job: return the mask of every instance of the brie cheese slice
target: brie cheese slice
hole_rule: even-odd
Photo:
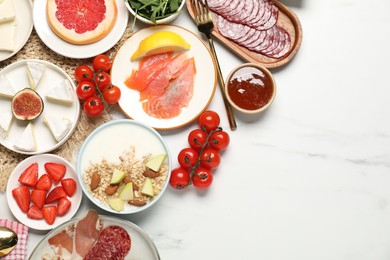
[[[0,0],[0,23],[11,21],[13,21],[15,18],[15,12],[14,7],[12,1],[14,0],[6,0],[2,1]],[[4,37],[4,35],[1,36]]]
[[[55,116],[45,115],[43,121],[44,119],[44,122],[51,132],[53,136],[56,140],[58,142],[62,140],[66,135],[69,131],[71,127],[71,122],[69,119],[65,118],[60,118]]]
[[[33,123],[30,122],[24,130],[20,136],[17,140],[17,141],[14,145],[14,147],[20,150],[31,152],[36,151],[37,149],[37,145],[34,132],[34,128]]]
[[[42,64],[35,62],[26,62],[28,78],[29,78],[30,87],[34,90],[40,81],[45,71],[46,67]]]
[[[55,86],[46,93],[46,98],[50,100],[55,102],[59,102],[71,104],[73,101],[72,91],[72,87],[70,83],[66,78],[65,80]]]
[[[14,96],[15,92],[15,91],[7,77],[4,75],[0,75],[0,96],[7,97],[7,98],[11,98]]]
[[[0,23],[0,36],[1,34],[0,41],[0,51],[6,51],[13,52],[15,49],[15,25],[16,27],[15,21],[7,21],[9,22]]]
[[[13,117],[12,113],[9,112],[5,112],[0,114],[0,134],[2,137],[6,137],[8,133],[9,128],[11,124]]]

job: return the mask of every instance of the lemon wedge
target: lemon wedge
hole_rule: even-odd
[[[135,60],[139,58],[147,56],[166,52],[175,51],[180,51],[190,49],[190,44],[184,40],[181,36],[176,33],[169,31],[160,31],[152,34],[144,38],[139,44],[138,48],[131,57],[131,60]]]

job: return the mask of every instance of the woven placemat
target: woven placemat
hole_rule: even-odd
[[[81,64],[91,64],[92,59],[73,59],[64,57],[56,53],[47,47],[40,39],[34,29],[33,30],[31,35],[25,46],[14,56],[4,61],[0,62],[0,70],[12,63],[20,60],[29,59],[38,59],[48,61],[60,67],[61,68],[74,79],[73,75],[76,67]],[[51,153],[59,155],[69,161],[71,161],[75,158],[82,143],[89,134],[98,126],[112,119],[111,115],[116,113],[120,109],[116,106],[111,106],[101,117],[95,118],[90,118],[85,115],[85,113],[81,112],[78,124],[73,134],[64,145],[52,152]],[[0,144],[0,193],[5,191],[8,179],[12,171],[18,163],[28,156],[11,151]],[[105,53],[112,58],[122,44],[132,33],[131,23],[129,23],[121,40],[113,47]]]

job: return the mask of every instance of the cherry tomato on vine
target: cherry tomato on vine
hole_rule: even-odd
[[[190,173],[185,169],[181,167],[179,167],[172,170],[169,182],[171,186],[172,187],[176,189],[182,189],[188,186],[190,182]]]
[[[188,140],[190,147],[199,152],[202,148],[205,143],[206,143],[207,135],[203,130],[199,129],[194,129],[189,133]]]
[[[95,72],[99,72],[101,71],[106,72],[110,70],[112,65],[112,61],[111,60],[107,55],[103,54],[99,54],[93,59],[93,63],[92,64]]]
[[[75,69],[74,76],[77,82],[88,81],[89,81],[93,82],[94,76],[94,74],[92,70],[89,66],[85,65],[80,65]]]
[[[218,151],[221,151],[227,148],[230,142],[230,137],[227,132],[223,131],[218,131],[216,132],[215,132],[210,136],[209,141],[210,147]]]
[[[84,104],[84,110],[87,115],[91,117],[96,117],[102,114],[104,110],[104,104],[103,102],[99,97],[95,96],[87,99]]]
[[[200,165],[205,168],[208,169],[214,169],[218,167],[220,163],[221,159],[219,153],[215,149],[209,148],[203,151],[200,156]]]
[[[178,161],[181,166],[182,167],[186,169],[190,169],[195,166],[199,157],[199,156],[198,152],[191,148],[185,148],[181,150],[178,155]]]
[[[103,97],[105,101],[109,104],[116,104],[119,100],[121,96],[121,91],[118,87],[114,85],[109,85],[111,86],[106,87],[103,92]]]
[[[78,83],[76,89],[76,93],[79,99],[81,100],[85,100],[95,95],[96,90],[95,85],[93,82],[87,81],[82,81]]]
[[[218,127],[220,123],[220,119],[219,115],[215,112],[210,110],[207,110],[201,114],[198,120],[198,123],[201,129],[205,129],[207,133],[208,133],[214,130]]]
[[[111,79],[109,74],[105,72],[100,72],[96,74],[95,79],[96,84],[100,91],[103,91],[107,86],[111,85]]]
[[[205,189],[209,188],[212,183],[213,179],[213,176],[210,170],[203,168],[197,168],[195,171],[192,181],[194,186],[199,189]]]

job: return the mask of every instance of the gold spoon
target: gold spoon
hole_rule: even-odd
[[[13,250],[16,245],[18,241],[18,237],[16,233],[12,230],[8,228],[4,227],[0,227],[0,257],[2,257],[8,254]]]

